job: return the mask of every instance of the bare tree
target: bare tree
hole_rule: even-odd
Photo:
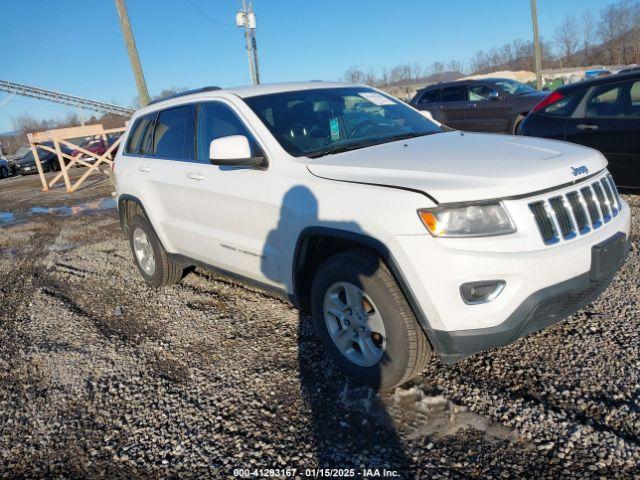
[[[568,15],[555,29],[555,39],[558,45],[560,52],[561,66],[568,66],[571,62],[571,58],[575,53],[579,46],[579,27],[577,22],[573,16]]]
[[[601,12],[598,30],[600,38],[603,44],[603,48],[607,51],[608,55],[607,61],[612,64],[622,63],[622,38],[624,31],[624,14],[621,10],[619,4],[611,4]]]
[[[451,72],[463,73],[463,67],[461,62],[453,60],[449,62],[447,69]]]
[[[482,50],[480,50],[471,58],[469,68],[472,73],[485,73],[490,70],[491,67],[489,59],[486,53]]]
[[[375,69],[371,68],[370,68],[365,75],[363,84],[364,83],[367,85],[377,85],[379,81],[378,80],[375,73]]]
[[[26,134],[40,131],[49,129],[52,122],[45,120],[39,121],[29,114],[25,113],[11,119],[14,130],[21,136],[24,136],[26,139]]]
[[[354,84],[364,83],[366,74],[355,66],[351,66],[345,73],[343,77],[343,80],[348,83],[356,83]]]
[[[630,63],[640,63],[640,2],[636,2],[635,4],[631,6],[630,13],[631,33],[630,38],[632,47],[631,52]]]
[[[581,18],[581,34],[584,57],[584,65],[589,65],[592,61],[592,49],[596,42],[597,35],[597,31],[595,17],[591,11],[585,11]]]

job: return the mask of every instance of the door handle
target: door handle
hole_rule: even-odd
[[[197,172],[191,172],[186,174],[186,177],[192,180],[196,180],[199,181],[204,179],[204,176],[201,174]]]
[[[138,169],[139,172],[146,173],[151,171],[151,168],[149,166],[143,165],[144,166],[139,166]]]
[[[471,107],[473,108],[477,107],[477,104],[475,103],[471,103],[467,104],[467,107]]]
[[[597,125],[589,124],[579,124],[575,127],[579,130],[591,130],[593,131],[598,130],[599,127]]]

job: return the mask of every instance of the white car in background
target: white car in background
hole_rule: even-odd
[[[156,288],[180,281],[188,266],[196,265],[230,274],[290,299],[300,309],[311,312],[319,337],[336,363],[356,381],[384,390],[400,384],[419,374],[434,351],[448,364],[475,353],[506,344],[567,317],[597,297],[607,287],[627,254],[631,213],[606,170],[606,159],[597,151],[565,143],[532,138],[446,131],[403,102],[367,86],[313,82],[188,92],[136,111],[114,164],[119,214],[139,270],[145,281]]]

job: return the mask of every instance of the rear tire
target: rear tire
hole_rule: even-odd
[[[388,390],[408,381],[421,373],[431,357],[432,350],[424,333],[395,280],[383,262],[375,255],[365,250],[356,249],[336,254],[328,259],[318,268],[312,283],[311,300],[313,319],[317,333],[329,355],[343,372],[357,382],[378,390]],[[347,301],[349,297],[353,299],[350,307]]]
[[[161,244],[153,228],[148,220],[145,216],[138,214],[130,220],[128,229],[129,237],[129,241],[134,259],[139,271],[147,284],[157,288],[173,284],[179,282],[182,278],[184,274],[184,267],[176,262],[170,257]]]
[[[0,167],[0,177],[1,179],[5,179],[9,176],[9,172],[7,168],[5,166],[1,166],[3,167]]]

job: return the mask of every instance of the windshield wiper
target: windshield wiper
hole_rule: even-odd
[[[439,132],[409,132],[411,133],[406,133],[374,140],[367,142],[355,143],[333,148],[324,149],[307,155],[308,157],[313,159],[328,155],[342,153],[348,151],[364,148],[381,144],[428,135]]]

